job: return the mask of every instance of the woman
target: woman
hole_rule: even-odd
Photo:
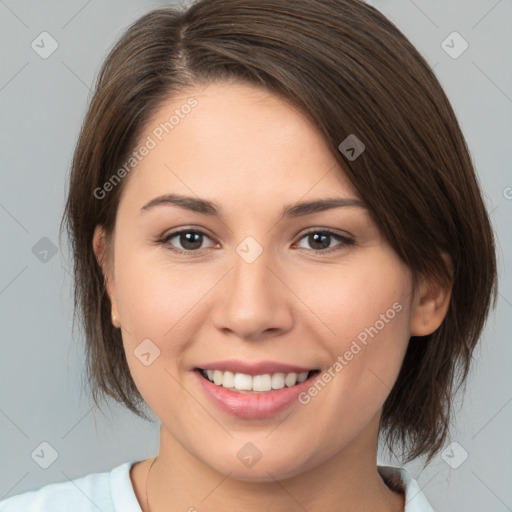
[[[241,510],[423,512],[433,510],[417,484],[404,469],[376,466],[379,435],[406,460],[438,454],[447,436],[453,393],[466,377],[473,350],[496,298],[496,267],[493,234],[465,141],[448,100],[429,66],[397,28],[375,9],[356,0],[200,0],[182,12],[171,6],[146,14],[127,30],[103,65],[75,152],[64,220],[71,238],[75,260],[76,304],[86,332],[89,375],[97,402],[102,393],[114,398],[142,417],[145,403],[161,421],[159,453],[152,459],[128,462],[112,470],[18,495],[0,504],[0,511],[107,510],[155,512]]]

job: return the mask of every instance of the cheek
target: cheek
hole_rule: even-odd
[[[404,331],[404,326],[408,325],[408,312],[410,298],[411,278],[407,267],[403,266],[389,249],[384,249],[367,256],[336,267],[332,271],[307,278],[302,285],[296,283],[305,302],[330,331],[334,347],[340,342],[343,349],[343,342],[353,340],[359,335],[362,341],[369,335],[368,330],[375,333],[375,327],[379,333],[386,333],[384,339]]]
[[[152,411],[160,411],[161,406],[172,398],[173,408],[166,413],[171,415],[170,421],[177,422],[181,411],[186,405],[186,395],[180,392],[180,388],[176,381],[181,359],[191,340],[191,325],[197,312],[194,306],[205,293],[198,284],[199,280],[191,281],[192,275],[169,268],[165,268],[146,258],[130,255],[129,257],[119,258],[116,269],[116,296],[119,312],[123,325],[123,344],[130,372],[139,391]]]
[[[391,390],[398,375],[410,336],[410,288],[412,284],[408,269],[401,265],[392,252],[384,252],[377,258],[348,266],[346,272],[340,272],[332,276],[328,294],[316,294],[315,311],[321,312],[323,321],[330,329],[332,335],[323,337],[323,346],[329,354],[332,362],[329,375],[325,375],[326,387],[332,388],[332,392],[324,393],[324,400],[332,400],[332,410],[339,412],[341,418],[347,419],[347,414],[356,423],[372,416],[381,405]]]
[[[116,265],[116,298],[119,312],[129,336],[140,338],[150,338],[155,340],[172,339],[174,333],[183,331],[194,317],[195,311],[194,305],[205,295],[215,282],[215,277],[195,270],[194,266],[180,263],[172,264],[166,261],[163,249],[155,247],[150,250],[145,248],[128,252],[120,240]]]

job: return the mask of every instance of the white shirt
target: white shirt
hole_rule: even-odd
[[[11,497],[0,502],[0,512],[142,512],[134,491],[129,474],[130,468],[137,462],[127,462],[116,467],[109,472],[93,473],[70,481],[45,485],[37,490],[25,492]],[[405,512],[434,512],[432,508],[416,482],[405,469],[386,466],[378,466],[378,471],[385,479],[396,481],[401,485],[405,494]]]

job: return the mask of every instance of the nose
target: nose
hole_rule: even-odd
[[[212,315],[214,326],[225,333],[244,340],[262,340],[282,334],[291,329],[293,324],[293,295],[286,283],[286,276],[272,260],[270,250],[264,250],[256,260],[249,262],[235,252],[231,269],[216,289],[215,303]]]

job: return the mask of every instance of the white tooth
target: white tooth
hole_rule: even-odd
[[[234,387],[234,374],[229,371],[225,371],[223,375],[222,386],[226,388],[230,388]]]
[[[297,375],[297,382],[300,383],[306,380],[309,372],[302,372]]]
[[[248,390],[248,391],[252,389],[252,384],[253,380],[252,376],[240,373],[236,373],[234,377],[234,387],[238,390]]]
[[[222,386],[226,388],[234,388],[240,391],[249,391],[266,392],[280,389],[293,386],[306,380],[309,372],[303,372],[298,374],[293,372],[287,374],[283,373],[268,374],[252,376],[246,374],[238,373],[234,374],[229,371],[223,372],[219,370],[206,370],[207,377],[218,386]]]
[[[261,375],[253,376],[252,390],[255,391],[269,391],[272,389],[271,382],[271,378],[270,374],[263,374],[265,375]]]
[[[272,375],[271,380],[271,385],[272,389],[281,389],[285,387],[285,374],[283,373],[276,373]]]
[[[220,370],[215,370],[213,374],[213,379],[215,384],[217,385],[221,385],[223,380],[223,372],[219,371]]]
[[[294,372],[286,374],[285,379],[285,385],[288,387],[290,387],[296,384],[297,378],[297,373],[292,373]]]

